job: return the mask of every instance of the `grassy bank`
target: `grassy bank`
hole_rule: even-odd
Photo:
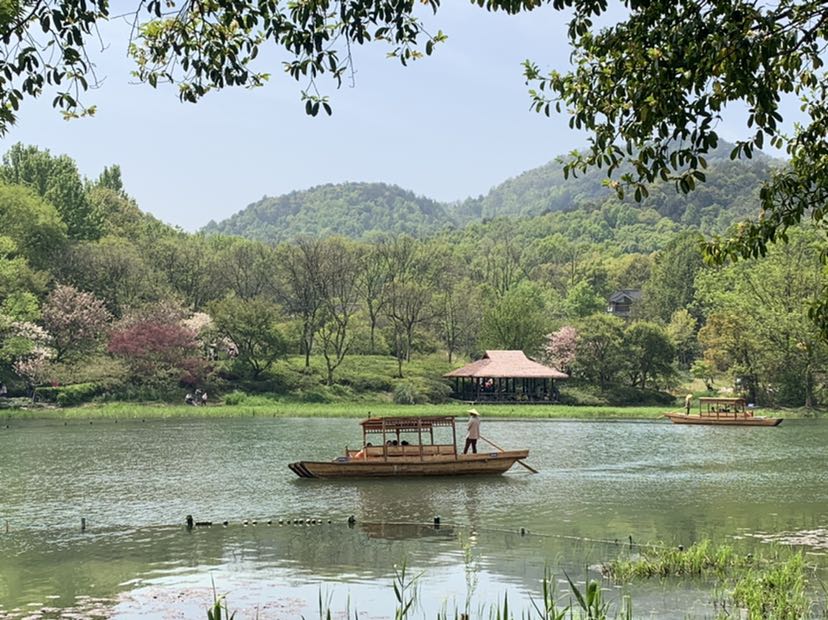
[[[401,405],[377,402],[341,403],[299,403],[266,399],[259,396],[239,404],[227,404],[200,406],[122,403],[105,403],[71,407],[41,407],[29,409],[12,409],[0,410],[0,419],[93,419],[97,418],[136,419],[200,417],[337,417],[360,418],[376,416],[447,415],[464,416],[469,405],[456,403],[437,405]],[[520,418],[594,420],[658,420],[670,407],[647,407],[544,405],[477,405],[476,407],[485,418]],[[805,417],[810,414],[798,411],[778,411],[762,410],[763,414],[790,418]]]

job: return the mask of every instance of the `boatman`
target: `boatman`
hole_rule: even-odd
[[[691,408],[692,405],[693,395],[688,393],[685,398],[685,405],[686,413],[689,417]]]
[[[466,454],[471,446],[473,453],[477,453],[476,445],[477,441],[480,437],[480,413],[475,409],[471,409],[466,412],[469,413],[468,429],[463,454]]]

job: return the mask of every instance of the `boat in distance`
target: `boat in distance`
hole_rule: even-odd
[[[754,415],[753,411],[747,407],[746,401],[742,398],[701,397],[699,401],[699,409],[697,414],[692,414],[680,412],[671,412],[664,415],[672,422],[678,424],[715,425],[724,426],[776,426],[783,422],[783,418],[772,418]]]
[[[344,456],[340,456],[331,461],[298,461],[288,465],[291,471],[303,478],[439,476],[472,475],[493,475],[505,473],[514,463],[527,457],[530,450],[525,449],[463,454],[457,451],[455,418],[451,416],[428,416],[424,417],[410,417],[370,418],[360,422],[363,432],[363,446],[359,451],[346,448]],[[451,430],[452,443],[435,443],[434,430],[442,427]],[[381,443],[374,445],[369,438],[379,441],[381,436]]]

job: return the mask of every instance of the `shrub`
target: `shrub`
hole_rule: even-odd
[[[424,402],[425,398],[419,393],[411,382],[406,381],[402,381],[395,386],[393,399],[395,404],[406,404],[411,405]]]
[[[227,405],[240,405],[247,399],[247,395],[244,391],[235,390],[224,397],[224,403]]]
[[[324,403],[331,402],[331,398],[327,391],[324,387],[319,387],[319,388],[307,390],[298,390],[295,395],[300,402],[309,403]]]
[[[71,385],[52,387],[42,387],[37,389],[37,395],[39,399],[49,402],[55,403],[61,406],[72,406],[91,401],[94,397],[102,393],[107,388],[103,385],[94,383],[83,383]]]

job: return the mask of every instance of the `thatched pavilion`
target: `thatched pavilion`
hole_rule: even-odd
[[[568,379],[568,375],[558,370],[530,360],[522,351],[492,350],[486,352],[483,358],[443,375],[454,381],[454,398],[467,401],[507,401],[532,402],[557,400],[558,390],[554,380]]]

